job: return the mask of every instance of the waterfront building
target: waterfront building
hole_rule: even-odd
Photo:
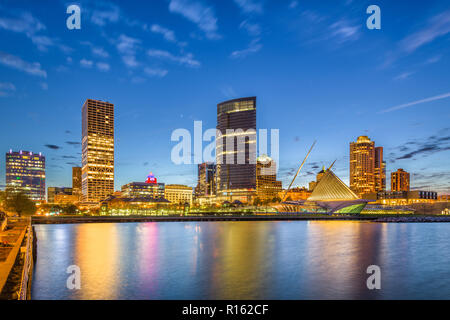
[[[439,195],[437,199],[440,202],[450,202],[450,196],[449,194],[445,194],[443,195]]]
[[[431,191],[425,191],[415,190],[413,191],[388,191],[372,193],[367,194],[363,195],[363,198],[375,203],[386,205],[409,205],[417,203],[435,203],[438,199],[437,192]]]
[[[198,183],[195,192],[196,197],[205,197],[212,196],[216,194],[216,185],[215,181],[216,177],[216,164],[207,162],[198,165]]]
[[[316,176],[316,180],[309,183],[309,191],[312,192],[324,174],[325,174],[326,170],[324,166],[323,168]]]
[[[219,197],[230,200],[236,195],[245,202],[250,202],[256,191],[256,97],[243,98],[236,99],[224,102],[217,105],[217,126],[218,134],[216,138],[217,188],[217,193]]]
[[[193,191],[192,187],[190,187],[183,185],[178,185],[174,184],[176,185],[166,185],[165,190],[165,198],[173,204],[184,204],[188,203],[190,205],[192,204],[193,198]]]
[[[313,191],[317,184],[317,182],[315,181],[310,181],[308,186],[308,190],[311,192]]]
[[[136,198],[134,197],[142,198],[147,197],[155,199],[165,198],[165,183],[158,183],[156,177],[151,173],[147,178],[146,182],[133,182],[122,186],[121,190],[121,196],[127,198]]]
[[[41,153],[37,154],[26,151],[13,152],[11,149],[6,155],[6,188],[12,188],[25,194],[32,200],[38,202],[45,201],[45,182],[46,178],[45,171],[45,158]]]
[[[286,195],[286,200],[289,201],[307,200],[311,195],[313,193],[309,190],[303,187],[298,187],[290,189]],[[281,199],[285,196],[285,192],[284,190],[278,194],[279,198]]]
[[[114,105],[110,103],[97,100],[87,99],[82,108],[82,196],[84,202],[98,202],[106,198],[114,192]]]
[[[48,187],[47,190],[47,202],[52,204],[55,203],[56,203],[56,196],[72,196],[73,194],[73,189],[69,187]]]
[[[137,197],[117,197],[112,195],[101,201],[100,209],[100,215],[115,215],[119,216],[140,215],[156,215],[169,214],[171,211],[164,210],[170,203],[169,201],[163,198]]]
[[[277,198],[279,193],[282,189],[282,182],[277,180],[276,171],[277,173],[276,165],[275,161],[266,155],[263,155],[257,158],[256,175],[256,196],[260,201],[264,202],[271,201]]]
[[[379,147],[375,148],[375,142],[370,140],[367,136],[359,136],[356,142],[350,142],[350,189],[361,196],[362,194],[385,190],[385,163],[383,160],[383,148]]]
[[[73,167],[72,170],[72,191],[73,195],[77,195],[81,197],[82,191],[82,168],[80,167]]]
[[[402,169],[398,169],[396,172],[392,172],[391,175],[391,191],[410,191],[410,174]]]
[[[311,195],[307,200],[291,201],[284,202],[276,206],[280,212],[313,213],[336,214],[359,214],[364,208],[369,201],[364,199],[360,199],[347,185],[333,173],[331,169],[327,169],[324,173]]]

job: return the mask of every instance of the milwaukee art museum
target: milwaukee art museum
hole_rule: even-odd
[[[297,213],[311,213],[334,214],[360,214],[366,205],[368,201],[360,198],[340,179],[335,175],[331,169],[326,169],[324,174],[311,195],[307,200],[289,201],[281,203],[277,209],[281,212],[290,213],[288,212]]]

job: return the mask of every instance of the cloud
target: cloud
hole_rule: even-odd
[[[234,1],[241,9],[244,13],[254,13],[261,14],[263,11],[263,5],[261,1],[253,0],[234,0]]]
[[[91,11],[91,22],[96,25],[103,27],[108,23],[115,23],[119,21],[120,15],[120,8],[116,5],[109,3],[100,1],[96,1],[97,8]]]
[[[41,82],[40,85],[43,91],[44,90],[48,90],[48,83],[45,82]]]
[[[136,54],[138,49],[141,42],[141,40],[135,38],[129,37],[123,34],[121,34],[116,45],[117,49],[122,56],[122,60],[125,64],[127,66],[131,68],[137,67],[139,64],[136,59]]]
[[[32,63],[27,62],[23,60],[19,57],[0,51],[0,64],[2,64],[10,67],[27,73],[33,75],[45,78],[48,76],[45,70],[42,70],[40,63],[36,62]]]
[[[289,8],[292,9],[296,8],[298,5],[298,1],[291,1],[289,5]]]
[[[444,35],[450,33],[450,11],[445,11],[429,19],[427,26],[419,31],[412,34],[408,36],[400,42],[401,48],[408,53],[412,53],[420,47],[433,41],[437,38]]]
[[[260,25],[255,23],[251,23],[247,20],[244,20],[240,25],[240,29],[242,29],[246,30],[249,35],[252,36],[259,36],[261,33],[261,27]]]
[[[69,145],[76,146],[80,146],[81,144],[80,142],[66,141],[65,143]]]
[[[405,72],[403,73],[402,73],[394,78],[394,80],[404,80],[408,78],[416,72]]]
[[[13,92],[17,89],[16,88],[13,83],[7,82],[0,82],[0,97],[3,97],[8,96]]]
[[[164,39],[170,42],[177,42],[174,31],[168,29],[157,24],[153,24],[150,29],[153,33],[159,34],[163,35]]]
[[[221,36],[217,32],[218,29],[217,24],[217,19],[215,16],[214,10],[210,7],[205,6],[202,2],[198,1],[188,0],[170,0],[169,7],[169,12],[180,14],[190,21],[196,24],[199,29],[203,31],[208,39],[219,39]]]
[[[87,68],[91,68],[93,65],[93,61],[82,58],[84,59],[80,60],[80,65],[83,67]]]
[[[148,67],[144,69],[144,72],[148,75],[154,77],[164,77],[168,74],[168,70],[158,69],[149,68]]]
[[[162,59],[178,63],[182,65],[186,65],[190,67],[198,67],[202,64],[199,61],[195,60],[192,54],[190,53],[180,56],[176,56],[171,53],[167,51],[151,49],[147,51],[148,56],[155,58]]]
[[[394,111],[402,109],[416,105],[429,102],[435,101],[443,99],[450,97],[450,92],[447,93],[432,97],[411,102],[404,104],[398,105],[381,111],[378,113],[385,113]]]
[[[18,16],[12,18],[0,17],[0,28],[10,31],[20,33],[24,33],[28,37],[30,37],[41,30],[45,30],[46,26],[37,19],[27,12],[23,12]]]
[[[450,150],[450,135],[444,135],[440,134],[438,135],[434,135],[429,137],[423,141],[415,141],[414,147],[411,151],[411,147],[402,146],[402,149],[398,148],[399,151],[403,152],[403,154],[395,156],[394,152],[395,160],[399,160],[410,159],[420,155],[427,156],[436,153]],[[443,132],[448,131],[448,129],[444,129]]]
[[[360,26],[358,25],[353,25],[348,21],[344,19],[342,19],[330,25],[331,36],[337,39],[338,42],[343,43],[349,41],[353,41],[358,39],[360,35],[360,30],[359,32]]]
[[[110,65],[107,63],[102,62],[98,62],[96,65],[98,70],[104,72],[106,72],[110,70]]]
[[[45,147],[46,147],[53,150],[58,150],[62,148],[62,147],[55,145],[50,144],[46,144]]]
[[[103,48],[97,47],[93,47],[92,49],[92,53],[97,56],[104,58],[108,58],[109,56],[108,52],[106,52]]]
[[[262,44],[259,43],[260,39],[256,39],[252,40],[247,48],[242,50],[233,51],[230,56],[231,58],[235,59],[240,58],[244,58],[251,54],[256,53],[262,49]]]

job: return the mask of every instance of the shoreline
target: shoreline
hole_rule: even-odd
[[[70,216],[48,217],[32,217],[32,224],[67,224],[90,223],[128,223],[151,222],[220,222],[229,221],[233,222],[244,221],[336,221],[358,221],[367,222],[390,223],[420,223],[443,222],[450,222],[450,216],[383,216],[326,216],[320,215],[316,216],[310,215],[244,215],[222,216],[207,216],[204,215],[200,216],[131,216],[125,217],[121,216],[113,217],[108,216],[104,217],[80,217]]]

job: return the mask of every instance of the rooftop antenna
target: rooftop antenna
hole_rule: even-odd
[[[302,168],[306,161],[309,156],[309,155],[314,147],[317,141],[314,141],[314,142],[310,149],[296,173],[287,190],[286,190],[282,200],[282,202],[284,202],[289,191],[291,187]]]

